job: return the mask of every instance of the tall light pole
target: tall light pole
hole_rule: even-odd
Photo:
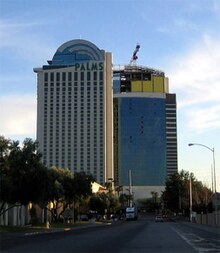
[[[190,199],[190,222],[192,222],[192,182],[191,177],[190,175],[189,181],[189,185]]]
[[[191,146],[196,145],[204,147],[211,151],[213,155],[213,175],[212,179],[214,182],[213,187],[214,185],[213,189],[214,188],[213,190],[214,194],[214,198],[215,214],[215,225],[217,225],[217,198],[216,183],[216,179],[215,164],[215,153],[214,148],[211,148],[205,145],[197,143],[189,143],[188,146]]]
[[[129,176],[128,174],[129,178],[129,192],[130,198],[129,203],[129,207],[132,207],[133,205],[133,201],[132,186],[132,172],[130,168],[129,170]]]

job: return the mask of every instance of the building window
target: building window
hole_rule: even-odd
[[[90,81],[91,79],[91,73],[89,72],[87,72],[87,81]]]
[[[52,71],[50,74],[50,81],[53,82],[54,80],[54,73]]]
[[[103,71],[99,72],[99,79],[102,80],[103,80],[103,72],[101,72]],[[100,84],[101,86],[101,83]]]
[[[72,79],[72,73],[70,72],[68,72],[68,81],[71,81]]]
[[[46,71],[44,74],[44,81],[47,82],[48,82],[48,73]]]
[[[64,71],[62,74],[62,81],[66,81],[66,73]]]
[[[56,73],[56,81],[60,81],[60,73]]]
[[[97,72],[95,71],[93,75],[93,79],[96,80],[97,80]]]
[[[77,81],[78,79],[78,73],[76,72],[74,72],[74,81]]]

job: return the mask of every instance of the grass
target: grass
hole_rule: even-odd
[[[62,228],[73,227],[85,225],[89,224],[89,222],[87,221],[78,221],[80,222],[70,223],[54,223],[50,225],[50,228]]]
[[[4,233],[9,232],[15,233],[18,232],[26,232],[36,229],[36,227],[32,227],[20,226],[0,226],[0,231],[1,233],[6,232]],[[38,227],[39,229],[41,228],[39,227]]]
[[[24,232],[28,232],[35,231],[43,229],[47,229],[45,224],[35,224],[37,225],[29,226],[0,226],[0,233],[4,233],[11,232],[9,233]],[[78,221],[74,223],[52,223],[48,229],[66,228],[69,228],[81,226],[89,224],[91,224],[87,221]],[[95,223],[99,224],[98,222]]]

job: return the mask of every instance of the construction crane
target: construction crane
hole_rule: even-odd
[[[136,65],[136,62],[138,58],[137,54],[140,48],[140,44],[138,42],[136,46],[136,47],[133,53],[132,57],[130,61],[130,65]]]

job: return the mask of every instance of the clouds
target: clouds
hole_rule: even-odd
[[[6,96],[0,96],[0,106],[1,110],[0,119],[1,124],[0,127],[0,134],[5,136],[9,138],[18,137],[16,136],[25,137],[34,136],[36,131],[36,110],[37,112],[36,103],[36,97],[29,95],[10,95]]]
[[[220,115],[219,111],[220,105],[220,74],[219,70],[220,54],[220,38],[213,38],[206,34],[205,33],[202,40],[193,46],[189,52],[177,59],[174,59],[173,65],[169,71],[170,85],[171,89],[178,95],[178,106],[181,112],[184,113],[187,119],[189,130],[200,131],[206,131],[209,129],[213,129],[220,128]]]
[[[194,109],[189,111],[188,114],[189,119],[189,123],[188,125],[190,129],[195,129],[195,127],[197,131],[202,132],[205,130],[218,129],[220,129],[220,102],[219,104],[205,108],[198,108],[198,107]]]
[[[11,59],[17,58],[21,60],[27,60],[25,61],[35,62],[38,60],[42,60],[42,55],[46,60],[50,56],[51,58],[51,52],[54,52],[54,48],[51,48],[51,46],[47,46],[47,41],[48,37],[46,35],[42,41],[42,39],[45,29],[44,29],[48,24],[46,20],[24,21],[23,19],[22,21],[14,19],[0,19],[0,31],[1,37],[0,48],[3,58],[5,53],[7,56],[11,51]]]
[[[220,0],[214,0],[154,0],[132,1],[128,0],[118,1],[103,1],[103,5],[96,1],[69,1],[62,1],[58,0],[50,1],[30,1],[26,0],[10,1],[1,1],[0,36],[0,133],[14,140],[21,140],[26,137],[35,138],[36,128],[36,117],[37,109],[36,102],[37,86],[36,73],[32,73],[34,67],[40,67],[52,58],[57,48],[65,42],[82,36],[100,47],[113,53],[114,59],[114,64],[128,63],[137,41],[141,44],[138,64],[146,66],[150,66],[164,70],[170,81],[170,92],[176,93],[178,109],[178,158],[179,168],[187,170],[192,167],[192,161],[201,162],[201,165],[195,164],[195,168],[200,170],[197,174],[201,175],[202,168],[209,169],[211,164],[205,165],[205,155],[203,161],[199,151],[195,150],[192,158],[187,143],[194,142],[202,143],[215,147],[217,157],[220,153],[219,139],[220,119],[220,73],[219,69],[220,57]],[[195,159],[197,153],[199,157]]]

